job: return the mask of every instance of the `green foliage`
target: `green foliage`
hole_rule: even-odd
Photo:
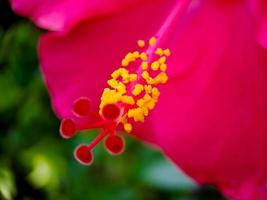
[[[15,199],[25,199],[77,200],[88,200],[92,199],[109,200],[189,200],[211,199],[218,200],[223,198],[213,189],[204,190],[199,188],[169,163],[160,152],[152,149],[131,138],[127,138],[127,148],[125,153],[118,157],[114,157],[107,154],[100,145],[95,152],[95,163],[90,167],[85,167],[77,163],[73,157],[73,150],[78,143],[90,141],[97,133],[93,132],[80,134],[72,140],[63,140],[58,133],[59,121],[51,110],[50,101],[39,71],[36,47],[41,31],[27,21],[14,17],[10,17],[15,20],[0,24],[0,134],[0,198],[8,200]],[[8,9],[7,5],[0,0],[1,9]],[[12,16],[10,10],[8,15]]]

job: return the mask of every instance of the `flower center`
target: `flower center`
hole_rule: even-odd
[[[76,159],[81,163],[85,165],[90,165],[93,160],[93,156],[92,151],[95,146],[105,138],[105,147],[110,154],[116,155],[121,153],[124,149],[125,143],[122,137],[117,135],[117,129],[119,125],[122,125],[124,131],[128,133],[132,132],[134,129],[134,123],[143,122],[155,106],[160,96],[161,95],[157,85],[164,84],[169,80],[166,72],[167,68],[167,57],[170,56],[170,50],[166,49],[158,48],[156,37],[151,37],[147,44],[142,40],[137,41],[137,43],[139,50],[127,53],[121,62],[121,67],[115,70],[111,75],[111,77],[107,82],[108,87],[104,89],[102,94],[98,112],[94,112],[91,108],[89,98],[85,97],[81,97],[74,101],[72,111],[76,118],[66,118],[61,121],[60,130],[61,136],[67,139],[74,136],[76,132],[95,128],[99,128],[103,131],[88,145],[81,145],[77,147],[74,154]],[[86,118],[94,119],[93,122],[84,122]],[[143,51],[141,50],[147,46],[147,51]],[[82,118],[81,123],[78,121]]]

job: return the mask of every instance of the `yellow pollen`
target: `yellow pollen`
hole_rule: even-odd
[[[159,62],[158,61],[154,61],[151,65],[151,69],[154,71],[157,71],[159,68]]]
[[[170,56],[171,54],[170,50],[169,49],[165,49],[163,52],[165,56]]]
[[[149,109],[145,107],[143,107],[141,108],[144,116],[148,116],[149,114]]]
[[[130,109],[128,112],[128,116],[129,118],[133,118],[135,122],[144,122],[144,116],[143,112],[141,108],[133,108],[135,109]]]
[[[136,60],[135,59],[134,54],[130,52],[130,53],[127,54],[124,59],[129,62]]]
[[[143,71],[142,74],[142,76],[145,80],[149,78],[150,77],[148,71]]]
[[[167,70],[167,63],[166,65],[167,58],[171,53],[169,49],[156,48],[152,54],[147,54],[147,52],[132,51],[127,53],[121,61],[121,67],[117,69],[111,74],[111,78],[107,82],[108,88],[105,88],[102,94],[98,112],[102,115],[102,110],[106,104],[116,104],[121,107],[123,113],[118,122],[123,125],[125,132],[130,133],[133,129],[132,121],[137,122],[144,122],[146,116],[148,116],[151,111],[156,105],[160,95],[158,85],[167,83],[168,79]],[[156,45],[156,37],[151,37],[148,42],[149,46]],[[138,40],[136,44],[140,47],[144,47],[147,43],[143,40]],[[152,61],[148,60],[151,55]],[[136,72],[131,72],[136,69],[137,68]],[[131,123],[127,122],[131,119]],[[125,68],[129,68],[129,71]]]
[[[125,59],[123,59],[121,63],[121,65],[125,67],[129,65],[129,62]]]
[[[135,59],[139,58],[140,54],[138,51],[134,51],[136,52],[133,52],[133,56]]]
[[[154,80],[155,82],[155,84],[161,84],[159,83],[164,84],[168,81],[168,77],[166,73],[164,72],[162,72],[156,76]]]
[[[150,85],[145,85],[144,87],[146,94],[150,94],[152,91],[152,86]]]
[[[139,47],[144,47],[145,45],[145,41],[143,40],[138,40],[137,43]]]
[[[147,70],[148,68],[148,63],[146,62],[142,62],[141,66],[143,70]]]
[[[133,97],[125,95],[126,96],[121,96],[120,100],[122,100],[120,101],[126,104],[133,105],[134,105],[135,102]]]
[[[165,53],[164,52],[162,48],[157,48],[155,54],[161,56]]]
[[[130,80],[130,82],[132,82],[137,80],[137,74],[130,74],[129,78]]]
[[[161,56],[158,60],[158,61],[160,64],[164,64],[166,61],[166,57],[164,55],[162,58]]]
[[[131,124],[129,123],[125,123],[124,126],[124,130],[128,133],[130,133],[131,132],[133,128]]]
[[[141,60],[146,61],[147,59],[147,54],[144,52],[143,51],[140,55]]]
[[[134,86],[134,90],[132,92],[133,95],[136,96],[140,94],[144,89],[143,85],[141,84],[137,84]]]
[[[160,66],[160,70],[164,72],[167,70],[167,65],[165,64],[161,64]]]
[[[107,80],[109,81],[107,82],[110,87],[117,90],[120,94],[122,94],[126,93],[126,88],[124,84],[113,79],[109,79],[111,80]]]
[[[155,37],[151,37],[149,41],[149,45],[151,46],[156,44],[156,38]]]
[[[155,101],[156,100],[159,98],[160,94],[159,90],[157,90],[159,89],[154,87],[152,90],[152,97]]]

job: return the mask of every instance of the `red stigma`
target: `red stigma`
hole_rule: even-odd
[[[98,144],[107,137],[105,142],[105,146],[109,153],[114,155],[119,154],[124,150],[124,139],[116,135],[116,128],[118,124],[117,120],[121,113],[121,110],[119,106],[114,104],[109,104],[105,105],[102,111],[102,116],[97,112],[92,111],[90,108],[90,100],[85,97],[79,97],[73,104],[72,110],[74,115],[75,121],[71,118],[66,118],[61,121],[60,130],[61,136],[64,138],[70,138],[74,136],[77,131],[81,131],[96,128],[102,129],[102,132],[97,135],[90,144],[86,145],[81,145],[76,148],[74,152],[75,157],[81,164],[86,165],[90,165],[93,161],[93,155],[92,151],[96,146]],[[81,120],[81,124],[80,122],[79,125],[75,124]],[[90,119],[95,119],[93,123]]]
[[[90,101],[89,99],[85,97],[82,97],[78,99],[74,102],[73,107],[73,113],[78,116],[85,116],[89,115],[90,111]]]
[[[108,120],[115,120],[119,117],[120,113],[121,112],[119,107],[117,105],[113,104],[108,104],[106,105],[105,105],[102,111],[103,117],[107,119]]]
[[[71,119],[63,119],[61,122],[60,129],[60,133],[62,137],[67,139],[73,137],[75,135],[76,131],[76,127],[74,121]]]
[[[81,164],[86,165],[90,165],[93,161],[93,156],[89,149],[86,145],[81,145],[77,147],[74,154],[75,157]]]
[[[116,136],[110,136],[106,139],[105,143],[105,147],[106,147],[109,153],[117,155],[118,154],[122,153],[124,149],[124,139],[122,137],[118,136],[114,135]]]

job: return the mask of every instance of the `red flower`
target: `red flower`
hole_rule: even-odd
[[[69,1],[59,2],[42,1],[34,5],[32,0],[12,0],[15,9],[32,18],[41,26],[58,31],[45,34],[40,40],[40,56],[43,73],[47,83],[55,110],[60,117],[67,118],[71,117],[72,103],[79,97],[89,97],[91,101],[90,110],[97,108],[103,90],[106,86],[106,81],[125,53],[133,48],[135,41],[141,38],[147,39],[152,35],[156,35],[160,45],[170,48],[172,55],[168,61],[168,68],[169,79],[168,83],[162,87],[161,96],[156,107],[147,118],[146,123],[134,124],[134,132],[138,137],[156,144],[178,165],[187,173],[201,184],[209,183],[218,186],[226,195],[235,199],[248,200],[267,199],[267,163],[265,157],[267,150],[267,120],[266,116],[267,108],[267,95],[266,91],[267,81],[267,16],[266,12],[267,2],[263,0],[193,0],[188,10],[178,9],[180,4],[185,9],[189,1],[184,0],[176,1],[153,0],[141,1],[122,1],[118,3],[114,1]],[[118,138],[111,138],[112,142],[106,142],[106,146],[117,152],[123,148],[123,141]],[[77,150],[76,155],[86,163],[91,160],[91,154],[84,154],[83,146]],[[74,106],[88,110],[87,101],[82,101]],[[73,123],[67,121],[67,133],[72,135]],[[74,118],[75,123],[89,124]],[[88,113],[81,109],[81,114]]]

